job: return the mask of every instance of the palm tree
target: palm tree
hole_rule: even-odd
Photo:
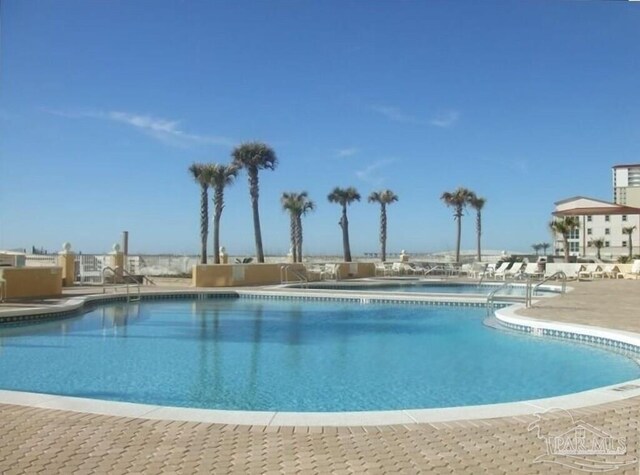
[[[213,247],[214,263],[219,265],[220,261],[219,250],[220,246],[219,237],[219,231],[221,215],[224,207],[224,188],[232,184],[238,173],[238,169],[234,164],[225,165],[213,163],[209,165],[210,175],[210,185],[214,190],[214,196],[213,200],[214,204],[213,235]]]
[[[296,214],[296,236],[297,254],[298,262],[302,262],[303,253],[302,252],[303,233],[302,222],[302,216],[315,209],[315,204],[312,200],[308,199],[308,195],[306,191],[299,194],[299,207]]]
[[[469,205],[476,210],[476,223],[477,245],[477,258],[478,262],[481,262],[481,245],[482,223],[482,217],[481,213],[483,208],[486,203],[486,199],[478,196],[472,192],[468,200]]]
[[[538,255],[539,257],[539,253],[542,248],[542,245],[538,243],[536,244],[532,244],[531,246],[535,252],[537,257]]]
[[[258,204],[259,196],[259,185],[258,172],[263,169],[274,170],[277,164],[277,158],[274,151],[266,144],[259,142],[248,142],[240,145],[232,151],[233,163],[239,168],[243,168],[247,170],[252,208],[257,259],[259,263],[264,263],[264,257],[260,224]]]
[[[632,236],[633,232],[636,228],[636,226],[630,226],[628,227],[624,227],[622,230],[623,234],[627,234],[629,237],[629,241],[628,239],[629,245],[628,247],[629,251],[629,257],[630,261],[632,259],[633,251]]]
[[[579,221],[577,217],[569,216],[565,216],[564,218],[555,220],[550,223],[549,226],[551,230],[562,235],[564,248],[565,258],[565,262],[569,263],[569,254],[570,252],[568,239],[570,234],[572,230],[576,229],[579,225]]]
[[[211,179],[211,169],[209,165],[200,163],[193,163],[188,169],[196,183],[200,185],[201,192],[200,205],[200,226],[201,248],[201,264],[207,264],[207,248],[208,226],[208,190]]]
[[[386,208],[388,204],[398,201],[398,196],[392,191],[388,189],[377,192],[372,192],[368,198],[368,202],[373,203],[380,203],[380,230],[381,258],[381,262],[386,262],[386,251],[387,229],[387,219]]]
[[[591,241],[591,245],[595,247],[597,252],[597,257],[600,261],[601,257],[601,249],[604,247],[605,243],[605,239],[601,237],[601,238],[592,239]]]
[[[541,243],[540,244],[542,249],[545,256],[547,255],[547,250],[550,246],[550,244],[545,242]]]
[[[294,192],[283,192],[281,198],[281,204],[284,210],[289,212],[290,218],[290,234],[291,250],[293,254],[293,261],[298,263],[297,250],[298,252],[297,239],[297,213],[300,206],[299,201],[299,194]]]
[[[315,203],[308,198],[308,193],[304,191],[300,193],[290,192],[284,192],[281,197],[281,203],[284,210],[289,212],[290,216],[290,232],[291,246],[294,262],[302,262],[302,243],[303,237],[301,217],[311,210],[315,209]]]
[[[462,187],[460,187],[452,192],[444,192],[441,196],[441,200],[444,202],[446,206],[454,208],[454,218],[457,222],[456,260],[456,263],[460,261],[461,228],[461,220],[466,206],[472,193],[471,191]]]
[[[342,229],[344,258],[345,262],[351,262],[351,253],[350,249],[348,227],[347,206],[355,201],[360,201],[361,197],[360,195],[354,187],[343,188],[335,187],[327,197],[329,202],[341,204],[342,209],[342,213],[339,224]]]

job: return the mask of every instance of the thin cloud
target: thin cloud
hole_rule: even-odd
[[[75,119],[88,118],[106,120],[126,125],[166,143],[173,145],[184,146],[199,143],[204,143],[218,145],[231,145],[232,141],[225,137],[196,134],[183,130],[180,126],[180,121],[164,119],[148,115],[142,115],[119,111],[64,111],[48,109],[42,109],[47,113],[67,118]]]
[[[346,148],[337,150],[336,155],[336,157],[340,158],[344,158],[349,157],[356,155],[359,151],[359,149],[355,147],[349,147],[351,148]]]
[[[395,122],[415,124],[416,125],[426,125],[426,122],[416,117],[409,115],[405,113],[397,107],[387,106],[375,105],[371,106],[371,110],[383,115],[390,120]]]
[[[357,178],[364,182],[374,186],[378,186],[385,182],[386,177],[381,173],[381,169],[396,161],[393,159],[385,159],[383,160],[379,160],[372,163],[364,168],[360,170],[356,171]]]
[[[446,128],[453,126],[458,120],[460,116],[460,112],[453,110],[445,111],[440,113],[430,120],[429,124],[437,127]]]

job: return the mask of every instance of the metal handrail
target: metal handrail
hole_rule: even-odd
[[[281,284],[285,284],[290,282],[288,276],[289,270],[296,277],[299,279],[293,282],[301,282],[308,285],[308,277],[302,273],[295,269],[290,269],[291,265],[284,265],[280,267],[280,274]]]
[[[113,273],[115,278],[119,276],[117,269],[123,270],[125,272],[122,277],[128,277],[134,281],[132,282],[128,282],[127,283],[125,279],[124,287],[126,288],[126,298],[127,302],[132,301],[130,294],[129,284],[134,284],[137,289],[137,298],[133,301],[140,301],[141,299],[140,283],[127,271],[119,267],[113,268],[109,266],[105,266],[101,271],[102,279],[103,293],[106,293],[106,287],[104,279],[105,275],[105,271],[109,271]],[[114,284],[114,289],[117,289],[117,285]]]
[[[567,276],[564,271],[558,271],[546,278],[545,278],[540,282],[533,287],[533,293],[535,293],[541,285],[550,280],[558,278],[562,278],[561,294],[566,293],[566,286]]]
[[[117,266],[116,269],[120,269],[123,273],[124,274],[130,277],[136,281],[137,283],[137,276],[133,274],[124,268]],[[141,275],[142,279],[147,281],[150,285],[156,285],[154,281],[152,281],[149,277],[145,275]]]

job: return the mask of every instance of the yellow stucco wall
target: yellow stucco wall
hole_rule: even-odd
[[[289,271],[289,281],[295,281],[296,277],[293,272],[298,272],[306,275],[305,265],[299,264],[289,264],[281,263],[275,264],[266,263],[262,264],[230,264],[196,265],[193,269],[193,285],[197,287],[222,287],[281,284],[281,267],[287,264]],[[375,275],[375,265],[371,263],[339,263],[341,279],[370,277]],[[310,275],[310,281],[314,276]]]
[[[22,267],[20,268],[10,267],[0,269],[0,275],[6,282],[6,296],[8,299],[17,298],[28,298],[60,296],[62,293],[62,267]]]

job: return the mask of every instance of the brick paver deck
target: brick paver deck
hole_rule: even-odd
[[[111,417],[20,406],[0,405],[0,473],[71,473],[76,474],[111,473],[345,473],[462,473],[481,474],[587,473],[594,465],[572,468],[556,463],[536,462],[546,451],[545,440],[537,438],[537,430],[527,430],[536,416],[401,426],[322,428],[238,426]],[[524,313],[532,316],[640,331],[640,281],[577,283],[575,292],[540,304]],[[615,403],[571,411],[574,420],[566,413],[546,417],[540,424],[540,435],[569,431],[578,420],[616,439],[626,438],[626,454],[618,456],[591,457],[597,469],[609,468],[606,473],[640,473],[638,463],[626,464],[638,456],[638,432],[640,417],[640,397]],[[567,458],[558,458],[557,462],[568,462]]]

